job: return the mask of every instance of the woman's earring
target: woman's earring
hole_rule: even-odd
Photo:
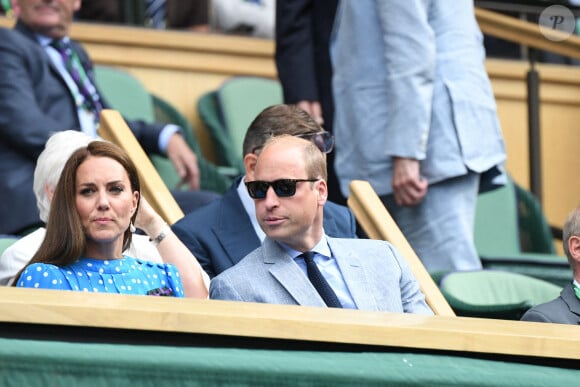
[[[131,233],[135,233],[136,232],[136,228],[133,223],[134,222],[130,222],[130,229]]]

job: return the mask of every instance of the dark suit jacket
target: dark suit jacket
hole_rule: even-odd
[[[526,321],[580,325],[580,301],[575,295],[572,283],[569,283],[562,291],[559,297],[546,303],[538,305],[530,309],[522,316],[521,320]]]
[[[250,219],[236,190],[241,178],[238,178],[224,195],[220,198],[199,209],[188,214],[172,226],[174,232],[193,253],[209,276],[213,277],[237,263],[246,255],[262,244],[255,232]],[[331,202],[327,202],[324,208],[324,228],[327,235],[342,238],[355,238],[356,225],[354,217],[349,209]]]
[[[333,133],[334,107],[332,91],[332,67],[329,50],[329,44],[337,7],[338,0],[276,0],[276,34],[275,39],[276,43],[275,60],[286,103],[294,104],[302,100],[320,101],[324,119],[324,129]],[[342,204],[346,204],[346,198],[341,194],[334,166],[334,153],[329,153],[327,157],[328,175],[327,179],[329,200]]]
[[[329,42],[337,6],[339,0],[277,0],[276,5],[276,47],[275,58],[279,76],[283,89],[285,102],[293,104],[301,100],[317,100],[321,102],[325,123],[325,129],[331,132],[334,110],[331,85],[332,79],[332,69],[329,51]]]
[[[36,161],[51,133],[70,129],[80,130],[76,107],[72,96],[66,84],[33,33],[19,21],[13,30],[0,28],[0,190],[1,194],[0,207],[0,233],[14,233],[40,222],[35,198],[32,187],[34,170]],[[145,150],[149,152],[158,152],[158,137],[164,125],[149,125],[142,122],[130,122],[129,125]],[[73,42],[73,49],[77,51],[93,83],[94,79],[91,62],[87,54],[78,43]],[[103,106],[108,107],[107,103],[103,99]]]

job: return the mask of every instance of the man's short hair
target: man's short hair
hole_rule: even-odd
[[[571,211],[566,220],[563,227],[563,248],[566,255],[571,265],[573,265],[574,260],[572,259],[570,250],[569,249],[568,242],[571,236],[580,236],[580,207],[578,207]]]
[[[324,129],[319,124],[315,122],[309,114],[295,105],[283,104],[278,104],[266,108],[252,121],[246,133],[243,144],[243,156],[253,153],[257,150],[261,149],[269,138],[284,134],[293,135],[322,132]]]

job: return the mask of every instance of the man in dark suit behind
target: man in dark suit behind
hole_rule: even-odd
[[[247,254],[259,246],[265,236],[256,219],[254,201],[248,196],[244,181],[252,180],[256,159],[264,144],[269,138],[284,134],[303,137],[312,141],[325,153],[330,152],[333,146],[333,138],[304,111],[296,106],[283,104],[269,107],[263,110],[249,126],[243,143],[244,164],[247,175],[237,179],[223,197],[187,215],[172,226],[173,231],[194,254],[206,272],[213,277],[237,263]],[[328,202],[324,209],[324,228],[327,234],[336,237],[355,238],[356,224],[353,216],[349,209],[343,206]]]
[[[329,50],[329,43],[337,7],[339,0],[276,0],[275,44],[276,42],[275,59],[279,77],[283,90],[285,103],[296,104],[307,112],[328,131],[333,133],[333,127],[334,105],[332,91],[332,68]],[[345,205],[346,201],[340,190],[337,178],[334,169],[334,154],[329,154],[327,160],[328,174],[329,200]]]
[[[92,62],[80,45],[68,38],[74,11],[80,8],[80,0],[19,0],[14,2],[14,12],[19,17],[13,30],[0,28],[0,191],[2,195],[0,202],[0,233],[18,233],[40,222],[32,186],[35,163],[49,136],[54,132],[72,129],[82,131],[92,136],[96,135],[100,109],[108,107],[95,85]],[[167,155],[184,181],[193,189],[199,189],[199,174],[196,157],[179,132],[180,128],[173,125],[149,124],[134,121],[128,123],[140,143],[148,153],[158,153]],[[78,60],[79,82],[67,71],[66,62],[54,46],[56,40],[70,44],[70,48]]]
[[[535,306],[526,312],[522,318],[523,321],[545,322],[580,325],[580,206],[570,213],[563,227],[563,243],[564,251],[570,263],[573,273],[573,279],[562,291],[559,297],[549,302]]]

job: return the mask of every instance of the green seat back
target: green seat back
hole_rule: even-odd
[[[551,237],[551,232],[539,205],[533,195],[517,185],[512,179],[508,177],[508,183],[504,187],[479,195],[477,202],[474,237],[477,250],[481,258],[484,268],[515,272],[548,281],[561,287],[568,283],[572,277],[572,271],[565,257],[555,254]],[[526,246],[527,250],[522,249],[522,245]],[[531,239],[540,239],[535,242]]]
[[[178,125],[183,129],[185,138],[192,150],[196,153],[201,176],[201,189],[223,193],[228,189],[237,171],[232,171],[227,168],[221,168],[212,163],[204,157],[196,138],[192,127],[183,115],[169,103],[162,98],[156,95],[152,95],[156,122],[169,123]],[[174,171],[173,166],[169,160],[165,159],[164,165],[159,165],[158,168],[163,168],[163,174],[169,177],[173,171],[171,183],[173,187],[179,183],[179,176]]]
[[[533,306],[556,298],[561,291],[561,287],[539,279],[512,272],[491,270],[455,272],[446,275],[441,279],[440,287],[443,294],[451,306],[459,316],[512,319],[516,320],[520,318],[526,310]]]
[[[243,171],[243,141],[248,127],[255,117],[265,108],[272,105],[283,103],[283,98],[282,89],[279,81],[267,78],[239,76],[228,79],[217,91],[217,103],[221,119],[230,141],[235,163],[231,166],[241,166]]]
[[[201,96],[197,102],[197,108],[200,119],[204,124],[211,138],[218,164],[235,168],[239,174],[243,174],[243,165],[240,165],[240,160],[236,157],[237,153],[233,150],[233,144],[223,124],[218,110],[217,99],[217,91],[209,91]]]
[[[529,191],[521,187],[516,183],[514,183],[518,207],[518,213],[520,236],[520,242],[522,247],[522,251],[535,253],[556,254],[556,250],[554,246],[552,233],[549,225],[543,213],[539,202],[535,196]]]
[[[154,109],[152,99],[148,92],[139,80],[126,71],[116,68],[98,65],[95,68],[95,75],[97,84],[104,97],[111,107],[120,112],[124,118],[131,120],[142,120],[149,123],[154,122]]]
[[[474,236],[476,248],[480,256],[489,256],[516,255],[521,252],[520,248],[518,224],[517,203],[514,186],[512,181],[508,178],[508,183],[502,187],[479,195],[477,201],[475,221]]]

